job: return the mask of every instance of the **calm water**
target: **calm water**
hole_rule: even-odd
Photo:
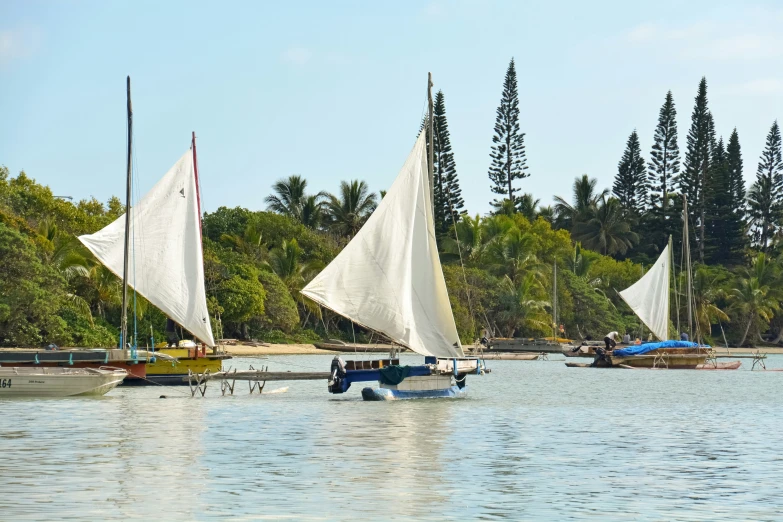
[[[97,520],[155,519],[186,520],[240,519],[381,520],[408,518],[426,520],[504,519],[685,520],[770,520],[783,518],[783,455],[783,372],[748,372],[636,371],[569,369],[560,361],[490,361],[491,376],[470,378],[470,399],[365,403],[360,400],[360,385],[342,397],[329,395],[321,382],[269,383],[266,391],[288,386],[287,392],[248,396],[246,383],[237,383],[236,396],[220,396],[218,383],[211,384],[207,398],[191,399],[186,389],[120,388],[103,398],[0,401],[0,520],[78,519]],[[280,370],[328,370],[329,356],[281,356],[262,361],[241,358],[230,362],[237,367],[263,363]],[[771,356],[767,367],[783,367],[783,356]]]

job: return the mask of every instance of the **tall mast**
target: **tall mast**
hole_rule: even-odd
[[[191,145],[193,157],[194,172],[195,180],[199,221],[200,232],[201,232],[202,222],[202,218],[200,200],[200,188],[199,183],[197,162],[196,143],[196,138],[194,130],[192,133],[192,145]]]
[[[676,277],[674,260],[673,249],[673,244],[672,237],[670,234],[668,244],[669,249],[670,275],[672,278],[672,282],[674,290],[673,292],[675,301],[675,308],[678,312],[677,326],[678,330],[677,335],[675,338],[676,340],[679,336],[679,309],[677,305],[677,281]],[[672,304],[670,298],[669,302],[669,306],[667,312],[667,316],[671,321],[671,308]],[[668,330],[668,322],[667,324],[667,332]]]
[[[432,210],[434,216],[434,128],[433,113],[432,88],[433,85],[431,73],[428,73],[428,86],[427,90],[428,94],[428,117],[429,139],[429,147],[428,168],[431,202]]]
[[[559,331],[558,328],[557,303],[557,266],[556,259],[553,263],[553,311],[554,333],[553,337],[557,340]]]
[[[131,85],[130,78],[128,75],[127,80],[127,161],[125,227],[124,247],[123,270],[123,286],[122,309],[121,326],[120,347],[124,350],[128,342],[127,337],[128,328],[127,319],[128,275],[130,236],[131,206],[132,174],[131,175],[132,163],[132,118]]]
[[[689,336],[692,336],[693,321],[692,320],[692,283],[691,262],[689,240],[688,207],[687,198],[683,194],[683,219],[684,223],[683,230],[683,247],[685,252],[686,286],[687,307],[688,321],[688,332]]]

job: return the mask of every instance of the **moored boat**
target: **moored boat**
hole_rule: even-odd
[[[123,314],[120,346],[126,346],[128,338],[133,341],[132,347],[138,342],[137,336],[128,331],[126,308],[128,287],[144,297],[168,317],[193,335],[201,345],[188,349],[160,349],[156,353],[164,355],[148,362],[145,380],[139,383],[181,384],[190,371],[197,373],[221,371],[223,359],[230,358],[227,354],[217,352],[207,305],[204,278],[203,251],[201,232],[201,213],[195,137],[193,132],[190,149],[169,170],[135,205],[131,205],[132,117],[130,95],[130,78],[128,78],[128,141],[126,213],[104,228],[93,234],[80,236],[79,239],[103,265],[123,280]],[[128,272],[129,254],[133,254],[133,274]],[[207,346],[213,353],[207,354]]]
[[[112,349],[66,349],[50,350],[23,348],[0,348],[0,366],[54,368],[58,367],[71,368],[90,368],[97,369],[102,367],[109,366],[125,370],[128,374],[125,383],[143,382],[147,374],[147,363],[152,357],[149,352],[138,350],[134,355],[130,350]]]
[[[127,376],[127,372],[122,369],[105,367],[101,368],[68,368],[46,367],[0,367],[0,398],[39,397],[63,397],[87,395],[103,395],[119,385]]]
[[[424,365],[402,366],[390,360],[344,362],[339,356],[332,361],[329,384],[330,393],[345,393],[353,382],[377,382],[377,386],[363,388],[363,400],[464,397],[467,391],[466,380],[468,374],[483,374],[486,368],[480,359],[465,356],[457,331],[436,244],[432,202],[432,155],[427,162],[427,135],[432,139],[432,106],[430,101],[428,132],[422,131],[397,177],[369,219],[333,261],[301,291],[304,296],[357,324],[381,334],[395,344],[408,348],[425,357]],[[430,155],[435,148],[430,140]]]

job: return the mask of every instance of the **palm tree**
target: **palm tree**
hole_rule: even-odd
[[[222,234],[221,241],[228,244],[236,251],[248,257],[256,263],[260,263],[266,258],[267,252],[262,241],[262,234],[256,222],[252,221],[247,224],[244,232],[242,236],[231,234]]]
[[[456,237],[447,236],[443,238],[442,243],[443,253],[454,259],[459,259],[460,253],[464,262],[476,265],[480,263],[486,250],[484,228],[484,220],[477,214],[473,219],[469,215],[465,215],[455,224]]]
[[[546,221],[551,225],[555,223],[555,209],[551,206],[546,206],[544,207],[539,207],[538,212],[538,216]]]
[[[78,276],[89,277],[88,262],[80,243],[73,237],[62,233],[55,224],[48,220],[43,220],[39,225],[38,232],[47,248],[46,256],[49,263],[53,265],[68,282]]]
[[[320,218],[316,218],[322,207],[322,200],[328,195],[323,191],[313,195],[306,194],[307,181],[299,175],[292,175],[285,179],[279,180],[272,186],[277,195],[270,195],[265,198],[269,210],[288,216],[301,222],[307,226],[312,223],[320,224]]]
[[[318,262],[301,263],[300,259],[303,252],[295,238],[290,240],[283,240],[280,247],[272,250],[269,255],[269,265],[278,276],[284,282],[295,299],[299,295],[299,291],[313,278],[321,267]]]
[[[500,299],[502,308],[497,315],[501,328],[505,335],[511,337],[518,327],[525,333],[537,332],[547,332],[551,327],[551,317],[545,308],[551,305],[545,298],[546,294],[545,289],[534,273],[530,272],[516,284],[508,277],[505,277],[502,283],[502,292]]]
[[[353,180],[349,182],[341,181],[339,198],[330,194],[326,203],[331,228],[342,236],[353,237],[360,229],[376,207],[376,193],[371,193],[365,181]]]
[[[316,195],[308,195],[303,199],[300,219],[301,223],[310,228],[315,229],[319,229],[323,223],[324,217],[324,210],[325,204],[323,200],[323,192]]]
[[[586,174],[579,178],[575,179],[573,187],[573,202],[571,205],[562,198],[558,196],[554,197],[555,203],[554,209],[555,217],[555,223],[558,228],[562,228],[570,230],[579,222],[588,220],[592,213],[596,210],[599,201],[609,195],[609,190],[605,189],[596,195],[596,187],[598,182],[596,178],[590,179]]]
[[[696,308],[695,312],[697,325],[702,334],[709,334],[711,329],[711,325],[719,321],[729,321],[728,315],[715,304],[717,300],[724,296],[724,292],[720,288],[720,284],[719,277],[711,275],[706,267],[700,266],[694,273],[692,290]]]
[[[541,265],[536,257],[532,252],[533,238],[528,234],[523,234],[518,228],[514,227],[498,240],[491,243],[488,247],[487,256],[490,262],[499,274],[508,276],[513,281],[517,281],[520,275],[534,273],[537,280],[541,281],[544,279]]]
[[[733,308],[746,324],[739,346],[743,345],[752,328],[759,334],[760,326],[770,321],[775,313],[780,307],[779,301],[769,296],[769,287],[761,284],[756,277],[739,277],[730,293]]]
[[[275,182],[272,189],[278,194],[270,195],[265,198],[269,210],[298,219],[300,218],[307,182],[304,178],[298,175],[292,175],[285,179],[281,179]]]
[[[585,221],[578,221],[574,224],[573,235],[574,239],[583,243],[586,248],[597,251],[605,255],[625,254],[633,245],[639,241],[639,237],[635,232],[631,231],[629,223],[624,219],[620,202],[615,198],[607,198],[602,195],[600,202],[595,210],[594,215]],[[581,214],[578,219],[582,218]]]
[[[537,219],[538,215],[537,208],[540,202],[540,199],[534,199],[533,195],[529,193],[525,193],[518,199],[517,206],[518,212],[528,219],[531,223]]]
[[[63,277],[68,283],[72,283],[76,277],[90,277],[88,258],[83,248],[76,238],[62,233],[52,221],[45,219],[39,225],[38,232],[46,249],[45,255],[47,260]],[[89,303],[81,296],[72,292],[67,292],[66,296],[73,309],[88,319],[91,325],[94,325]]]

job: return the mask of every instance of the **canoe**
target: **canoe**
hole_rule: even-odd
[[[98,369],[92,368],[25,367],[1,367],[0,372],[0,398],[41,397],[65,397],[85,395],[103,395],[120,384],[128,374],[126,370],[107,367]]]
[[[329,351],[351,353],[355,352],[366,353],[389,353],[392,348],[392,345],[380,345],[358,344],[338,343],[328,342],[313,343],[316,348]],[[396,350],[400,352],[408,350],[406,348],[395,346]]]
[[[719,363],[715,364],[711,363],[699,364],[695,368],[659,367],[654,368],[650,367],[637,367],[626,365],[619,365],[619,368],[639,370],[637,369],[653,370],[676,369],[712,370],[735,370],[741,367],[741,361],[733,361],[731,362]]]
[[[488,353],[486,352],[481,355],[477,356],[486,360],[538,360],[540,356],[539,354],[529,353]]]

